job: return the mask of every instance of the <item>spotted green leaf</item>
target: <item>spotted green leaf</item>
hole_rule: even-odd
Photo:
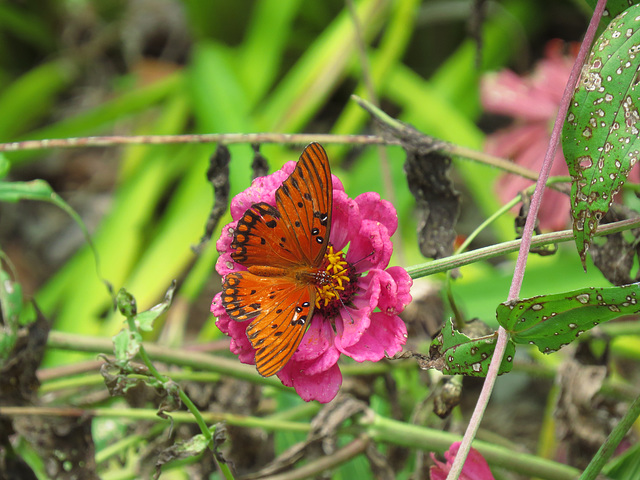
[[[544,295],[500,304],[497,309],[497,321],[511,334],[511,338],[515,343],[536,345],[542,353],[551,353],[574,341],[579,335],[600,324],[618,317],[639,312],[638,298],[640,294],[640,282],[623,286],[597,288],[591,287],[558,294]]]
[[[614,195],[624,183],[631,168],[637,161],[640,147],[640,117],[638,110],[640,103],[639,73],[640,55],[640,5],[634,5],[615,18],[594,44],[587,62],[582,70],[563,129],[563,151],[572,178],[571,207],[574,235],[578,251],[584,264],[587,251],[600,220],[609,209]]]
[[[438,335],[434,338],[430,347],[430,358],[423,366],[427,368],[435,368],[449,375],[461,374],[471,376],[485,377],[494,351],[497,338],[497,332],[473,339],[453,328],[452,320],[448,320]],[[512,369],[515,346],[513,342],[509,341],[499,372],[500,374],[508,372]]]
[[[608,0],[600,24],[599,28],[604,29],[609,23],[612,19],[621,13],[628,8],[632,4],[636,4],[640,2],[637,0]],[[595,9],[598,0],[586,0],[586,2],[593,9]]]

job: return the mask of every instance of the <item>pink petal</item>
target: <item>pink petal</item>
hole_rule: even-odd
[[[380,312],[374,312],[371,316],[370,325],[368,329],[361,335],[358,342],[351,346],[341,349],[342,352],[359,362],[368,361],[378,361],[387,356],[391,356],[401,351],[402,347],[406,342],[407,336],[406,324],[397,315],[387,315]]]
[[[303,400],[308,401],[316,400],[321,403],[328,403],[336,396],[342,383],[342,376],[339,367],[335,364],[327,370],[314,375],[305,375],[298,370],[297,362],[291,364],[290,361],[277,375],[285,386],[293,386]]]
[[[352,264],[357,264],[357,271],[366,271],[372,268],[384,269],[388,264],[393,250],[393,246],[386,226],[380,222],[368,220],[363,220],[358,233],[351,241],[346,257],[348,262]]]
[[[382,312],[388,315],[393,315],[398,314],[404,310],[404,307],[410,303],[412,299],[410,292],[413,281],[404,268],[396,266],[397,267],[391,267],[384,271],[379,271],[379,281],[381,285],[381,294],[378,302],[378,306]]]
[[[234,220],[238,220],[246,211],[250,207],[255,203],[265,202],[275,206],[275,192],[293,170],[295,166],[295,162],[288,162],[283,168],[269,175],[254,179],[250,187],[236,195],[232,200],[230,206],[230,212]]]
[[[221,293],[217,293],[214,297],[211,305],[210,310],[213,315],[217,317],[223,314],[225,314],[226,311],[222,305],[221,298]]]
[[[361,215],[363,219],[372,220],[379,222],[385,226],[390,236],[394,234],[397,228],[398,224],[397,212],[393,205],[389,202],[380,198],[379,194],[375,192],[365,192],[354,199],[359,206]]]
[[[495,480],[484,457],[475,449],[471,447],[463,468],[461,479],[468,480]],[[458,451],[460,446],[460,442],[455,442],[445,454],[445,456],[448,465],[452,464]]]
[[[336,337],[334,341],[336,347],[341,351],[357,343],[370,325],[370,317],[374,310],[378,305],[382,288],[380,280],[380,271],[385,275],[387,274],[382,270],[374,269],[358,280],[358,286],[362,293],[352,298],[350,304],[345,308],[341,309],[340,314],[335,320]]]
[[[333,342],[337,349],[344,352],[345,348],[357,343],[370,324],[370,316],[377,303],[377,298],[379,294],[379,284],[373,283],[378,289],[377,291],[369,290],[366,295],[358,296],[351,300],[355,307],[348,306],[340,311],[340,316],[334,319],[336,331],[336,337]]]
[[[557,230],[565,228],[569,217],[569,197],[547,187],[538,216],[539,224],[542,230]],[[516,154],[516,163],[538,171],[541,166],[548,145],[549,137],[539,135],[536,137],[532,136],[529,144]],[[496,189],[501,200],[505,203],[535,182],[513,175],[503,175],[496,184]],[[550,173],[552,176],[567,175],[568,171],[562,152],[558,150]]]
[[[287,365],[291,364],[290,369],[291,374],[295,376],[298,375],[317,375],[332,368],[337,363],[340,356],[340,352],[334,345],[330,345],[328,348],[321,352],[320,351],[318,356],[308,360],[298,360],[294,354],[294,356]]]
[[[358,231],[361,222],[361,218],[358,205],[354,200],[349,198],[347,194],[341,191],[334,191],[334,197],[332,215],[332,221],[330,237],[330,241],[336,250],[342,250]]]
[[[333,342],[335,335],[330,322],[321,315],[315,313],[311,322],[297,350],[292,359],[299,361],[313,360],[319,357],[329,349],[333,347]]]
[[[531,145],[533,139],[537,140],[541,138],[548,142],[549,135],[548,127],[546,122],[536,122],[506,128],[498,131],[488,136],[486,140],[485,147],[486,152],[500,157],[516,159],[520,153]]]
[[[495,480],[490,470],[486,461],[476,449],[471,448],[459,478],[461,480]],[[431,455],[435,465],[430,468],[430,476],[431,480],[444,480],[449,472],[460,446],[460,442],[455,442],[445,454],[446,464],[436,459],[433,453]]]
[[[484,109],[489,112],[506,115],[531,121],[548,120],[554,116],[559,105],[549,96],[534,89],[527,81],[523,80],[512,71],[506,70],[499,73],[485,76],[481,82],[481,99]]]
[[[233,271],[237,270],[237,266],[231,257],[231,250],[230,246],[233,240],[233,232],[237,222],[231,222],[223,227],[221,235],[216,244],[216,248],[220,254],[216,264],[216,271],[223,277]]]
[[[216,326],[224,333],[231,337],[230,347],[230,351],[238,356],[241,363],[250,364],[255,364],[255,351],[246,334],[246,330],[250,322],[250,320],[243,322],[238,322],[230,319],[227,313],[219,316],[216,322]]]

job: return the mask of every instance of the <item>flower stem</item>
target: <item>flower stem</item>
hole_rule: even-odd
[[[361,425],[365,426],[367,432],[374,440],[429,451],[444,452],[452,443],[460,440],[459,436],[451,433],[410,424],[384,417],[372,413],[362,417],[360,421]],[[554,480],[575,480],[579,474],[578,470],[570,466],[565,465],[530,454],[523,453],[487,442],[476,440],[473,445],[486,459],[491,465],[498,465],[526,476],[534,476],[541,479]]]
[[[173,383],[170,379],[164,376],[156,369],[142,344],[140,344],[138,355],[149,370],[150,374],[160,382],[167,391],[171,389],[176,388],[179,397],[183,403],[193,415],[197,423],[208,442],[212,440],[212,435],[200,412],[190,399],[178,385]],[[134,317],[127,317],[127,321],[130,329],[135,331],[136,327]]]
[[[168,394],[177,393],[180,399],[189,411],[198,425],[210,449],[214,449],[213,444],[213,435],[211,431],[199,410],[179,385],[169,378],[164,376],[156,369],[146,351],[145,347],[141,343],[139,347],[138,355],[148,369],[150,374],[163,385]],[[229,467],[225,462],[219,461],[215,454],[213,458],[225,479],[229,480],[233,480],[234,476]],[[137,328],[134,316],[126,316],[129,329],[137,332]],[[211,428],[215,431],[215,426]]]
[[[459,254],[406,268],[411,278],[415,279],[446,271],[479,261],[489,259],[517,251],[521,248],[523,240],[519,239],[477,249]],[[565,242],[573,240],[573,232],[569,230],[536,235],[530,242],[529,247]],[[640,227],[640,218],[635,218],[600,226],[595,235],[602,236]]]
[[[554,124],[551,136],[539,178],[536,185],[523,233],[522,240],[509,293],[508,300],[513,300],[518,298],[522,284],[537,215],[547,181],[559,142],[564,119],[567,114],[573,92],[579,78],[581,69],[594,38],[606,4],[606,0],[598,0],[596,7],[565,88]],[[498,337],[492,359],[488,370],[486,379],[459,449],[446,480],[454,480],[459,477],[487,405],[504,355],[509,337],[505,329],[501,325],[498,330]]]

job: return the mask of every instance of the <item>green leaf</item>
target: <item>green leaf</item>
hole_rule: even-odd
[[[609,209],[614,195],[623,185],[632,166],[637,162],[640,145],[640,117],[638,110],[640,103],[640,95],[638,70],[640,65],[640,6],[634,5],[613,20],[595,43],[577,85],[563,129],[563,148],[566,161],[573,180],[571,196],[574,237],[584,266],[586,253],[599,222]]]
[[[174,444],[162,451],[158,456],[156,462],[156,473],[153,478],[156,479],[160,477],[161,467],[170,462],[191,457],[196,456],[204,452],[209,446],[211,440],[206,438],[203,434],[198,434],[185,441],[181,441]]]
[[[158,317],[169,309],[176,286],[176,281],[174,280],[166,291],[164,299],[161,303],[156,305],[148,310],[141,313],[135,316],[136,325],[140,330],[147,331],[151,331],[153,328],[153,323]]]
[[[22,289],[20,284],[12,280],[10,276],[5,270],[0,268],[0,304],[2,315],[2,322],[0,322],[0,359],[5,360],[10,353],[17,339],[17,333],[20,326],[20,318],[23,308],[23,304]]]
[[[4,154],[0,153],[0,179],[4,179],[7,175],[9,173],[10,167],[10,163]]]
[[[9,275],[4,269],[0,269],[0,301],[3,323],[5,327],[9,326],[13,328],[17,329],[19,325],[19,319],[22,312],[23,303],[22,290],[21,285],[18,283],[13,281]]]
[[[143,312],[137,313],[137,306],[135,297],[123,288],[121,288],[116,297],[116,302],[119,312],[128,319],[132,319],[136,330],[149,331],[153,330],[153,322],[162,314],[167,311],[171,304],[174,292],[176,288],[176,281],[174,280],[166,291],[164,301]]]
[[[607,464],[603,470],[603,473],[612,480],[623,480],[636,478],[640,478],[640,443],[636,443],[623,453],[615,457]]]
[[[99,256],[97,251],[86,226],[77,212],[55,192],[51,186],[45,181],[40,179],[27,182],[16,182],[0,181],[0,201],[15,203],[22,200],[30,200],[47,202],[56,206],[65,212],[74,220],[81,230],[93,254],[97,270],[99,275]],[[102,281],[110,288],[106,281]],[[0,171],[2,166],[0,163]]]
[[[142,340],[140,333],[136,331],[132,331],[127,329],[123,329],[118,334],[113,337],[114,346],[115,362],[120,367],[125,368],[132,359],[138,354]]]
[[[430,349],[430,359],[421,366],[425,368],[435,368],[449,375],[461,374],[471,376],[485,377],[494,351],[498,332],[472,339],[454,328],[450,318],[439,333],[433,340]],[[510,340],[500,367],[499,374],[508,372],[512,369],[515,346]]]
[[[542,353],[551,353],[572,342],[581,334],[602,323],[621,316],[639,312],[638,299],[640,291],[640,283],[635,283],[630,285],[599,288],[591,287],[558,294],[544,295],[500,304],[497,309],[497,321],[510,333],[513,341],[522,344],[527,343],[536,345]]]
[[[639,0],[608,0],[600,24],[600,28],[604,28],[611,20],[613,18],[617,16],[625,10],[632,4],[637,4]],[[593,9],[595,9],[598,0],[586,0],[586,3]]]

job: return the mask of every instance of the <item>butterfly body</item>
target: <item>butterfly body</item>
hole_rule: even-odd
[[[247,329],[247,336],[256,352],[255,356],[258,372],[265,377],[275,374],[287,363],[298,347],[315,311],[317,289],[331,281],[331,277],[322,267],[330,233],[333,195],[329,163],[324,149],[318,143],[312,143],[305,148],[293,172],[276,191],[276,208],[264,202],[253,204],[239,220],[234,232],[231,257],[235,262],[245,266],[248,270],[232,272],[226,276],[223,284],[222,303],[230,317],[238,321],[252,320]]]

